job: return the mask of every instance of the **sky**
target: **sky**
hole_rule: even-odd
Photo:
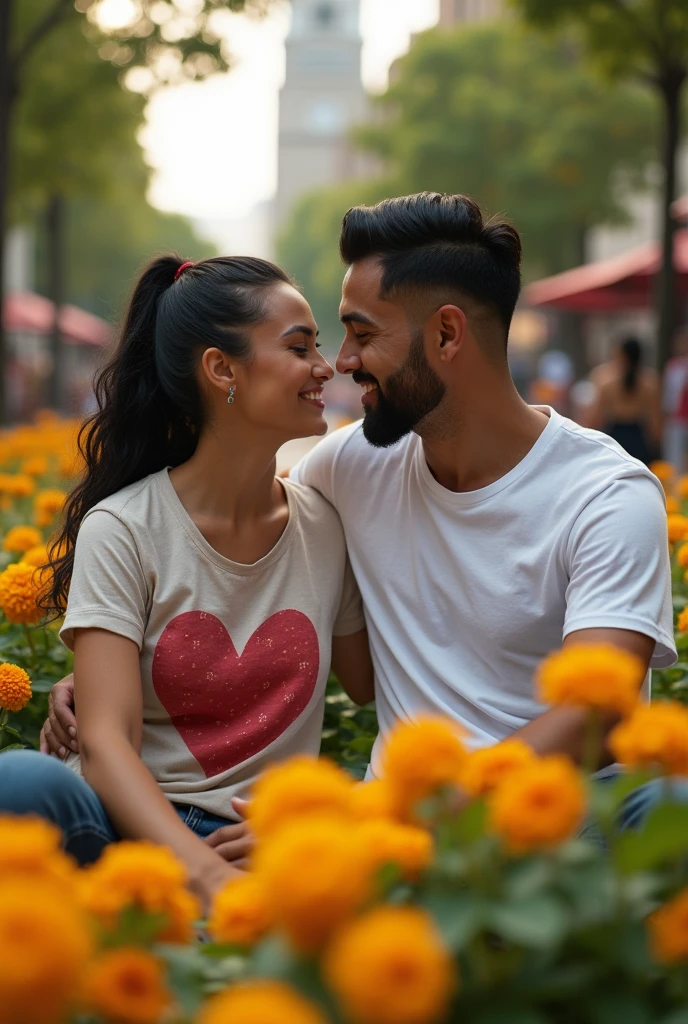
[[[201,223],[219,225],[219,237],[223,234],[221,225],[246,217],[255,205],[271,197],[276,189],[278,93],[284,77],[284,40],[289,24],[288,4],[262,20],[236,15],[227,18],[229,47],[235,64],[228,74],[215,76],[206,82],[161,90],[149,103],[146,125],[140,138],[154,172],[149,198],[160,209],[186,214]],[[381,92],[386,84],[388,68],[392,61],[407,49],[410,33],[426,28],[437,20],[438,0],[361,0],[361,28],[363,39],[363,79],[368,90]],[[113,13],[132,0],[104,0]]]

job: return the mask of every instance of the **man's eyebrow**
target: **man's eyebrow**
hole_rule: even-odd
[[[340,319],[343,324],[354,322],[365,324],[372,326],[377,326],[374,320],[359,312],[353,311],[354,312],[345,313],[340,315]]]
[[[285,331],[281,336],[282,338],[295,334],[301,333],[308,337],[319,336],[319,330],[314,331],[310,326],[304,325],[294,325]]]

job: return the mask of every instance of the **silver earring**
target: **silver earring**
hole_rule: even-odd
[[[228,404],[232,404],[234,401],[235,386],[230,386],[229,389],[228,399],[227,400]]]

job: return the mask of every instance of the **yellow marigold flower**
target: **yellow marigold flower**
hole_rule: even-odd
[[[37,525],[43,527],[49,526],[57,515],[61,512],[67,498],[67,494],[63,491],[58,489],[46,489],[38,493],[34,500],[34,517]]]
[[[47,544],[38,544],[25,552],[22,559],[26,564],[31,565],[37,568],[48,564],[50,560]]]
[[[392,819],[394,815],[394,804],[393,795],[387,782],[382,779],[376,779],[356,784],[351,789],[349,804],[349,810],[351,817],[355,820],[384,819]]]
[[[60,848],[61,836],[59,829],[45,820],[37,817],[3,814],[0,818],[0,879],[53,880],[63,887],[73,888],[76,882],[77,864]]]
[[[672,463],[664,460],[655,460],[649,464],[650,471],[663,483],[669,482],[675,477],[676,473],[675,469]]]
[[[319,949],[328,936],[359,908],[373,889],[373,865],[361,856],[362,846],[356,840],[356,831],[343,819],[319,818],[313,816],[298,820],[280,830],[266,842],[258,845],[255,858],[256,873],[264,887],[275,922],[297,949],[308,952]]]
[[[42,536],[40,532],[36,527],[20,525],[11,528],[4,537],[2,546],[4,550],[14,553],[23,553],[36,546],[42,544]]]
[[[269,767],[261,774],[254,787],[249,811],[252,830],[259,840],[265,839],[284,825],[310,814],[346,815],[354,783],[351,777],[332,762],[303,755]]]
[[[26,672],[19,666],[9,663],[1,663],[0,668],[0,709],[16,712],[21,711],[31,699],[32,694],[30,678]]]
[[[36,579],[35,568],[23,562],[11,563],[0,575],[0,608],[8,621],[15,624],[32,625],[38,624],[42,616],[41,610],[36,606],[41,590],[40,580]]]
[[[540,699],[548,704],[556,705],[563,704],[614,711],[623,714],[630,713],[637,702],[644,675],[643,663],[634,655],[610,644],[574,644],[550,655],[539,666],[536,677]]]
[[[2,474],[0,477],[0,489],[3,493],[12,498],[23,498],[28,497],[34,493],[35,489],[35,481],[30,477],[23,474]]]
[[[684,543],[678,549],[676,556],[676,563],[683,568],[688,568],[688,544]]]
[[[383,753],[383,773],[392,791],[395,803],[400,813],[408,815],[419,801],[431,795],[444,786],[456,784],[467,753],[461,739],[461,733],[453,723],[437,718],[426,717],[412,722],[398,724],[389,734]]]
[[[670,543],[674,543],[688,539],[688,517],[681,514],[667,514],[667,520],[668,538]]]
[[[240,983],[212,997],[201,1009],[194,1020],[194,1024],[258,1024],[329,1024],[325,1014],[313,1003],[307,1000],[287,984],[279,981],[257,980]]]
[[[688,476],[685,475],[680,477],[676,485],[676,489],[679,496],[682,500],[688,499]]]
[[[676,514],[680,512],[680,505],[677,499],[674,496],[670,495],[666,497],[666,510],[667,514]]]
[[[685,888],[674,897],[649,916],[648,921],[651,948],[655,959],[661,963],[674,963],[688,960],[688,888]]]
[[[688,709],[677,702],[658,702],[638,706],[631,717],[617,725],[610,733],[608,742],[613,755],[620,763],[640,767],[658,765],[669,774],[688,775]]]
[[[677,625],[676,627],[678,632],[688,632],[688,605],[686,605],[683,610],[679,614],[677,620]]]
[[[48,460],[45,456],[39,455],[33,455],[24,460],[21,467],[21,472],[26,475],[36,477],[44,476],[48,473],[49,467]]]
[[[471,795],[477,797],[483,796],[493,791],[512,772],[536,760],[536,756],[531,748],[519,739],[508,739],[494,745],[476,750],[469,755],[463,767],[460,778],[461,786]]]
[[[57,885],[41,880],[3,876],[0,887],[0,1024],[60,1024],[65,1018],[91,953],[91,939],[88,923],[70,896]]]
[[[379,818],[361,822],[356,829],[357,840],[363,851],[361,855],[368,858],[375,871],[388,864],[393,864],[399,867],[405,878],[414,879],[431,864],[434,850],[433,838],[426,829],[397,823]]]
[[[90,965],[82,990],[82,1001],[86,1009],[101,1019],[119,1024],[159,1024],[163,1013],[171,1004],[172,996],[166,982],[165,970],[161,961],[141,948],[118,948],[103,953]]]
[[[488,800],[491,829],[498,834],[511,851],[521,853],[558,844],[572,835],[582,820],[586,806],[585,788],[579,772],[566,757],[554,755],[539,759],[509,774]]]
[[[200,916],[200,908],[196,900],[186,888],[187,874],[184,866],[169,849],[144,841],[124,841],[107,847],[98,861],[80,872],[80,888],[83,905],[107,926],[112,927],[116,922],[122,910],[133,905],[153,914],[165,914],[165,921],[157,938],[160,941],[183,943],[191,941],[194,934],[194,923]]]
[[[455,965],[430,916],[416,908],[385,906],[376,909],[349,924],[335,938],[324,959],[324,975],[342,1006],[345,1016],[359,1024],[431,1024],[444,1019],[457,978]]]
[[[264,887],[260,879],[254,874],[247,874],[232,880],[215,894],[207,929],[216,942],[252,946],[266,934],[272,923],[272,916]]]

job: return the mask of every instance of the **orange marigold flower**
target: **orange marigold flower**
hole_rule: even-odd
[[[655,959],[661,963],[673,963],[688,961],[688,888],[685,888],[670,900],[649,916],[648,921],[651,948]]]
[[[38,544],[25,552],[22,559],[26,564],[31,565],[37,568],[47,565],[50,560],[47,544]]]
[[[269,767],[261,774],[254,787],[249,811],[252,830],[258,839],[262,840],[273,834],[281,827],[307,815],[326,813],[331,816],[340,813],[344,816],[348,813],[349,802],[354,783],[351,777],[332,762],[303,755]]]
[[[214,898],[208,925],[209,933],[216,942],[236,944],[250,947],[259,941],[267,932],[272,923],[272,917],[265,889],[260,879],[254,874],[246,874],[241,877],[230,881],[217,892]]]
[[[238,984],[210,998],[195,1017],[194,1024],[266,1024],[329,1024],[325,1014],[313,1003],[307,1000],[287,984],[279,981],[255,980]]]
[[[674,543],[688,539],[688,517],[681,514],[667,514],[667,520],[668,538],[670,543]]]
[[[608,743],[615,758],[621,763],[638,767],[659,766],[669,774],[688,774],[688,708],[676,702],[657,701],[647,705],[639,705],[630,718],[618,724],[610,733]]]
[[[41,818],[30,816],[2,814],[0,818],[0,879],[53,880],[63,887],[73,889],[76,882],[77,864],[60,848],[61,834],[58,828]]]
[[[546,703],[555,705],[564,704],[613,711],[623,714],[630,713],[637,702],[644,675],[644,668],[640,658],[611,644],[575,644],[549,655],[539,666],[536,677],[540,699]]]
[[[392,819],[394,815],[394,804],[393,795],[387,782],[382,779],[375,779],[370,781],[359,783],[353,786],[350,794],[349,811],[353,820],[386,819]]]
[[[586,807],[586,795],[582,778],[572,762],[560,755],[546,756],[509,774],[489,799],[489,815],[492,830],[498,834],[511,851],[521,853],[558,844],[570,837],[581,823]]]
[[[48,460],[45,456],[39,455],[33,455],[24,460],[21,467],[21,472],[26,475],[36,477],[44,476],[48,473],[49,467]]]
[[[15,624],[30,625],[38,625],[42,616],[42,611],[36,606],[40,593],[40,582],[35,575],[35,568],[23,562],[17,562],[9,565],[0,575],[0,608],[8,621]]]
[[[400,723],[389,733],[383,752],[383,772],[392,793],[397,808],[401,814],[409,815],[419,801],[435,793],[442,787],[456,784],[467,753],[462,741],[460,730],[450,721],[437,718],[418,718],[415,722]]]
[[[679,614],[677,618],[677,625],[676,627],[679,632],[688,632],[688,604]]]
[[[104,952],[90,965],[82,990],[82,1001],[85,1008],[99,1018],[119,1024],[159,1024],[163,1013],[171,1004],[172,996],[166,982],[165,970],[161,961],[143,949],[123,947]]]
[[[23,474],[2,474],[0,477],[0,491],[4,494],[12,498],[23,498],[28,497],[34,493],[35,489],[35,481],[30,477]]]
[[[461,785],[470,795],[478,797],[492,792],[512,772],[536,760],[536,755],[530,747],[519,739],[508,739],[491,746],[479,749],[471,753],[464,764],[460,778]]]
[[[38,493],[34,500],[34,517],[37,525],[43,527],[49,526],[57,515],[61,512],[67,498],[66,492],[58,489],[46,489]]]
[[[676,476],[676,470],[672,463],[664,460],[655,460],[648,465],[650,470],[663,484],[670,481]]]
[[[684,543],[679,548],[676,554],[676,563],[683,568],[688,568],[688,544]]]
[[[0,668],[0,709],[16,712],[21,711],[31,699],[32,694],[30,678],[26,672],[19,666],[9,663],[1,663]]]
[[[680,512],[680,506],[679,502],[676,498],[670,495],[666,497],[666,510],[667,514],[675,514]]]
[[[452,992],[457,985],[457,972],[452,958],[429,915],[417,908],[385,906],[377,908],[346,926],[334,939],[324,958],[324,976],[340,1002],[346,1017],[358,1024],[431,1024],[444,1019]]]
[[[92,947],[89,924],[67,891],[51,882],[29,878],[2,877],[0,887],[0,1024],[57,1024],[65,1019],[91,953]]]
[[[414,879],[432,863],[434,844],[431,834],[425,829],[378,818],[361,822],[355,830],[357,841],[363,850],[360,856],[365,856],[373,866],[375,871],[388,864],[396,865],[406,879]]]
[[[344,819],[318,818],[313,816],[301,819],[279,830],[269,841],[258,845],[255,857],[255,871],[264,887],[275,922],[297,949],[308,952],[317,951],[330,934],[358,909],[373,889],[373,867],[361,854],[361,846],[356,840],[356,831]]]
[[[688,499],[688,476],[685,475],[680,477],[676,485],[676,489],[678,494],[681,499]]]
[[[163,914],[165,921],[157,937],[159,941],[182,943],[190,942],[194,934],[194,923],[200,916],[200,906],[186,887],[187,875],[185,867],[169,849],[146,841],[123,841],[107,847],[97,862],[80,872],[80,888],[83,905],[108,927],[113,927],[123,909],[133,905],[152,914]]]
[[[4,537],[2,546],[4,550],[14,553],[23,553],[36,546],[42,543],[42,536],[40,532],[36,527],[23,525],[19,525],[11,528]]]

